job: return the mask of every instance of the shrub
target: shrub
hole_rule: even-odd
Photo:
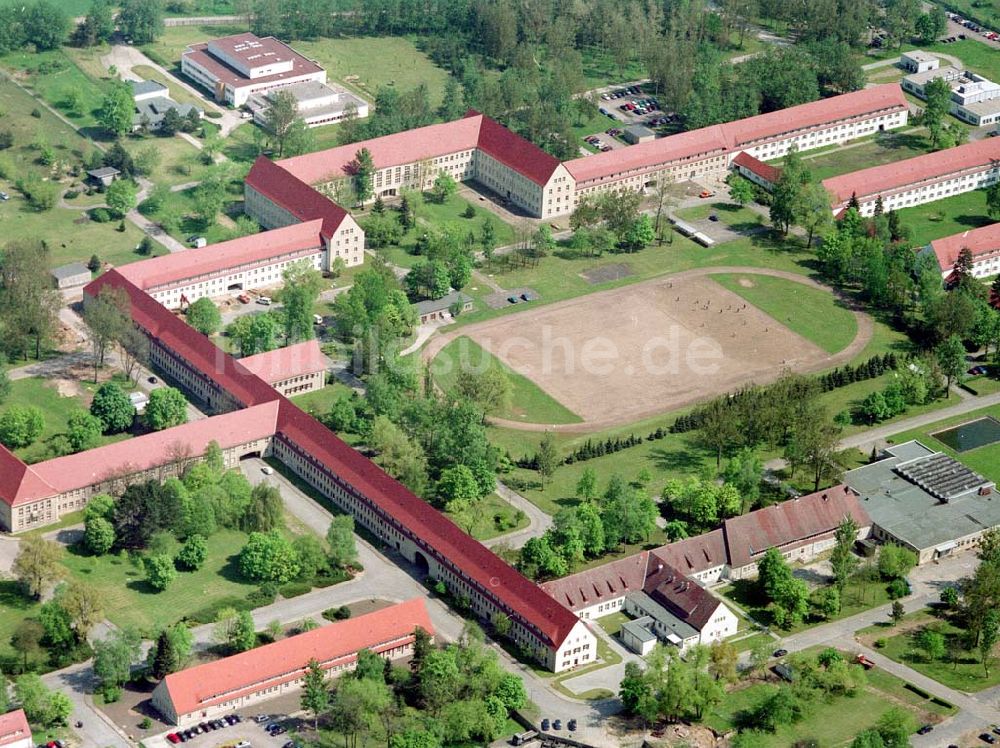
[[[147,730],[152,727],[153,723],[150,717],[146,716],[140,721],[139,725],[140,729]]]
[[[330,621],[348,620],[351,616],[351,610],[346,606],[340,606],[336,608],[330,608],[323,611],[322,617]]]
[[[471,204],[468,204],[462,215],[465,218],[470,219],[475,217],[476,213],[475,207]]]
[[[77,198],[80,194],[78,190],[67,190],[64,194],[64,199],[71,200]]]
[[[893,600],[899,599],[910,594],[910,587],[908,582],[904,579],[897,578],[891,581],[887,586],[887,593],[890,599]]]
[[[34,107],[30,113],[32,117],[37,118],[41,118],[42,114],[40,109],[38,107]]]
[[[212,110],[206,110],[204,113],[205,117],[214,119],[218,119],[222,117],[222,113]]]
[[[888,644],[888,640],[883,637],[875,640],[874,643],[874,647],[878,649],[885,648]]]
[[[109,222],[112,218],[110,211],[102,207],[95,208],[90,211],[90,217],[94,222],[101,223]]]
[[[293,598],[308,593],[312,588],[310,584],[303,582],[290,582],[280,587],[279,591],[283,598]]]
[[[108,684],[103,687],[102,694],[105,704],[117,702],[121,697],[122,693],[122,689],[119,685]]]
[[[254,608],[272,604],[275,600],[277,595],[277,587],[272,584],[266,583],[247,594],[247,602]]]

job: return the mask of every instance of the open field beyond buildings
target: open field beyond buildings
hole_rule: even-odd
[[[176,26],[165,28],[163,33],[153,42],[142,46],[142,51],[155,61],[167,69],[179,74],[181,53],[190,45],[233,34],[246,32],[249,28],[244,24],[236,24],[228,26],[218,26],[198,25]]]
[[[807,340],[831,354],[841,351],[854,340],[858,330],[857,320],[853,312],[829,290],[804,285],[783,278],[759,275],[717,274],[710,277],[725,288],[737,294]]]
[[[988,416],[1000,419],[1000,406],[993,406],[970,412],[962,416],[936,422],[924,427],[893,436],[892,442],[897,444],[916,439],[933,449],[947,453],[991,480],[1000,482],[1000,442],[995,443],[963,452],[959,455],[947,445],[933,437],[932,434],[947,428]],[[951,402],[956,402],[954,397]]]
[[[12,71],[18,81],[36,92],[78,127],[85,128],[88,135],[94,137],[101,135],[97,117],[107,85],[98,77],[86,74],[66,51],[59,49],[45,52],[23,51],[10,53],[0,58],[0,64]]]
[[[676,408],[737,387],[748,381],[767,381],[786,367],[795,370],[814,370],[831,365],[824,351],[700,273],[693,276],[677,276],[574,299],[554,306],[546,306],[464,329],[464,333],[517,372],[532,379],[548,394],[587,421],[607,424],[624,423]]]
[[[898,212],[903,225],[909,228],[912,233],[911,244],[915,247],[920,247],[935,239],[981,227],[993,223],[986,211],[986,190],[976,190],[925,204],[901,209]]]
[[[551,424],[580,422],[579,417],[545,392],[529,378],[513,370],[482,348],[468,337],[460,336],[445,346],[435,358],[431,368],[437,384],[446,391],[452,390],[460,370],[483,371],[494,367],[506,373],[511,384],[511,396],[509,406],[495,415],[502,418]]]
[[[884,640],[884,646],[877,648],[880,653],[898,662],[902,663],[950,688],[963,692],[975,692],[1000,684],[1000,669],[992,667],[988,676],[980,660],[978,651],[965,650],[960,644],[965,632],[946,619],[924,610],[906,616],[898,628],[888,624],[871,626],[857,632],[862,641],[870,645],[877,640]],[[958,658],[954,663],[948,655],[938,660],[929,660],[916,644],[916,636],[927,627],[943,634],[948,644],[957,643]]]

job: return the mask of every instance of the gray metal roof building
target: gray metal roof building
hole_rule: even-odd
[[[931,449],[916,440],[884,450],[884,459],[848,472],[844,478],[845,483],[860,494],[861,504],[871,517],[875,536],[883,540],[894,540],[919,553],[919,562],[924,563],[966,545],[975,544],[984,530],[1000,525],[1000,498],[995,489],[995,484],[949,456]]]

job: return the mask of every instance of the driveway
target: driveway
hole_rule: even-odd
[[[41,676],[42,680],[48,688],[60,690],[68,696],[73,704],[73,711],[69,718],[69,724],[82,723],[82,727],[76,728],[75,732],[80,740],[81,748],[131,748],[131,744],[101,712],[94,708],[91,695],[97,683],[89,661]]]

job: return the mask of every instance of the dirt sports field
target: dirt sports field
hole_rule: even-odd
[[[695,270],[545,306],[462,328],[459,332],[435,339],[425,353],[429,359],[455,335],[467,335],[516,371],[531,379],[551,396],[580,416],[585,423],[565,425],[558,430],[576,431],[621,424],[674,409],[734,389],[748,382],[762,383],[774,379],[786,368],[798,371],[819,370],[853,358],[871,338],[871,320],[858,313],[858,334],[849,347],[832,356],[707,277],[710,273],[735,272],[752,276],[762,272],[748,268],[712,268]],[[812,281],[790,273],[763,271],[812,285]],[[531,428],[531,424],[510,424],[517,428]]]

